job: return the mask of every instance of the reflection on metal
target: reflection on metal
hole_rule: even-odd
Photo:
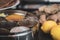
[[[49,0],[49,2],[60,2],[60,0]]]

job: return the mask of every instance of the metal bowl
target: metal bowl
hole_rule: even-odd
[[[21,32],[8,35],[0,35],[0,39],[3,40],[33,40],[33,37],[32,32],[29,28],[28,30],[26,29],[25,28],[26,31]],[[22,27],[23,29],[21,30],[24,30],[24,27]]]

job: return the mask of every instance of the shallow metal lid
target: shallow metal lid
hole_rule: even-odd
[[[15,27],[10,30],[10,33],[14,33],[23,32],[29,30],[29,28],[22,26],[18,26],[20,27]]]

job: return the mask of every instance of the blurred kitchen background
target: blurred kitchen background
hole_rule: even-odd
[[[19,5],[17,5],[16,9],[27,10],[30,11],[29,9],[32,9],[35,10],[38,9],[41,6],[45,4],[49,5],[48,4],[59,3],[60,2],[60,0],[20,0],[20,4]],[[31,11],[32,11],[32,10]]]

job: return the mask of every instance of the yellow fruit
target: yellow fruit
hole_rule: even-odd
[[[53,26],[54,27],[58,25],[57,24],[55,21],[45,21],[42,26],[41,28],[43,32],[48,33],[49,33],[49,32]]]
[[[52,36],[54,40],[60,40],[60,25],[56,26],[58,27],[54,27],[51,29],[51,33],[50,33]]]

